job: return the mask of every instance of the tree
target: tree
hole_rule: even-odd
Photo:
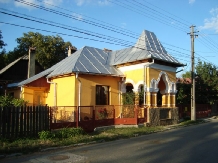
[[[213,89],[217,89],[218,91],[218,67],[216,67],[216,66],[209,63],[203,62],[199,60],[197,65],[196,68],[196,76],[200,77],[204,82],[205,83],[207,83],[207,85],[213,87]]]
[[[191,73],[192,72],[188,71],[184,74],[182,74],[182,77],[185,78],[191,78]]]
[[[8,44],[4,43],[5,42],[1,39],[3,39],[2,32],[0,29],[0,49],[2,49],[2,51],[0,51],[0,70],[6,66],[5,60],[5,56],[6,52],[4,48],[2,48]]]
[[[73,45],[69,42],[64,42],[64,40],[59,36],[45,36],[37,32],[36,33],[32,32],[27,32],[29,33],[24,33],[22,37],[16,39],[18,46],[12,51],[8,53],[7,58],[7,64],[9,61],[9,63],[18,58],[26,54],[28,54],[29,47],[36,47],[36,60],[42,65],[44,69],[46,69],[52,66],[63,59],[67,56],[67,48]]]
[[[4,43],[5,42],[1,39],[3,39],[2,32],[0,29],[0,49],[1,49],[8,44]]]
[[[196,104],[212,104],[218,101],[218,68],[215,66],[209,63],[204,62],[204,63],[199,60],[196,66],[195,79],[195,94],[196,98],[195,100]],[[178,83],[177,86],[178,91],[177,95],[177,99],[176,99],[178,104],[188,104],[190,103],[191,95],[191,84],[183,82],[184,83]],[[183,74],[183,77],[188,77],[190,74],[186,72],[186,74]]]

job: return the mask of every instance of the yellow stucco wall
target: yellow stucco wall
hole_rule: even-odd
[[[109,86],[109,105],[119,105],[119,84],[120,78],[116,77],[107,76],[87,75],[79,75],[79,79],[81,80],[81,106],[91,105],[95,105],[96,103],[96,85],[102,85]],[[76,78],[76,96],[75,100],[76,100],[75,104],[78,105],[78,93],[79,83]]]
[[[57,101],[56,102],[57,106],[74,106],[75,104],[75,76],[74,75],[70,76],[67,76],[56,78],[50,81],[56,83],[56,97]],[[54,102],[55,96],[54,91],[55,84],[50,84],[50,89],[48,90],[48,94],[46,100],[46,104],[48,104],[50,106],[54,106]]]
[[[28,105],[32,105],[33,103],[33,98],[34,90],[30,88],[26,87],[23,87],[21,93],[21,98],[22,98],[26,101],[28,101]]]
[[[145,76],[146,83],[147,87],[150,87],[150,83],[152,79],[153,79],[157,80],[161,71],[165,72],[168,76],[171,82],[176,82],[176,76],[175,72],[165,71],[157,69],[147,67],[145,70],[145,74],[144,74],[144,70],[143,68],[139,69],[125,71],[124,73],[126,77],[127,81],[127,83],[129,79],[133,81],[134,83],[135,84],[136,84],[141,81],[142,83],[144,80],[144,76]]]
[[[144,79],[144,74],[143,76],[144,70],[142,69],[135,69],[137,70],[133,70],[125,71],[124,74],[126,77],[126,79],[130,79],[133,80],[133,81],[135,84],[139,82],[137,81],[143,81]]]
[[[46,96],[47,98],[46,88],[42,87],[22,87],[22,91],[19,93],[21,93],[20,96],[22,98],[29,103],[26,104],[28,105],[45,105],[46,103]]]

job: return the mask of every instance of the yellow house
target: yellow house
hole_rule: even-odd
[[[79,106],[102,105],[122,105],[122,93],[133,92],[137,94],[142,90],[144,93],[144,99],[142,104],[148,108],[148,122],[155,124],[155,112],[158,111],[159,118],[164,120],[169,119],[178,120],[178,115],[175,102],[175,96],[177,92],[176,87],[176,69],[184,65],[176,60],[166,51],[157,38],[154,33],[144,30],[136,43],[133,47],[115,51],[113,51],[106,49],[100,49],[86,46],[79,50],[50,68],[28,79],[23,81],[18,84],[21,88],[21,94],[20,96],[29,102],[29,104],[39,105],[60,106]],[[139,104],[139,100],[135,99],[135,104]]]

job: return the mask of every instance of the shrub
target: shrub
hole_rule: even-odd
[[[49,131],[42,131],[38,133],[40,139],[45,140],[51,139],[52,137],[52,133]]]
[[[82,128],[63,128],[59,130],[55,135],[55,137],[60,138],[69,138],[84,134],[84,132]]]
[[[0,105],[1,107],[5,107],[12,106],[12,102],[11,104],[13,97],[7,95],[5,96],[0,96]]]
[[[0,96],[0,106],[2,107],[6,107],[13,106],[17,107],[26,105],[26,104],[29,102],[22,99],[17,99],[12,97],[12,96],[7,95],[5,96]]]
[[[24,106],[29,102],[24,100],[25,99],[19,99],[13,98],[11,103],[16,107],[20,106]]]
[[[79,135],[83,135],[84,134],[84,130],[81,128],[63,128],[61,129],[53,132],[47,131],[42,131],[38,133],[40,139],[45,140],[56,138],[60,139],[67,138],[71,138]]]

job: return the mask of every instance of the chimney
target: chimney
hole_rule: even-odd
[[[72,52],[73,54],[77,49],[77,48],[73,46],[74,47],[69,46],[68,49],[68,57],[71,56]]]
[[[106,52],[112,52],[112,50],[106,48],[102,49]]]
[[[29,47],[29,51],[28,54],[29,52],[28,56],[29,55],[28,70],[28,78],[29,78],[35,75],[35,49],[37,48],[33,47]]]

